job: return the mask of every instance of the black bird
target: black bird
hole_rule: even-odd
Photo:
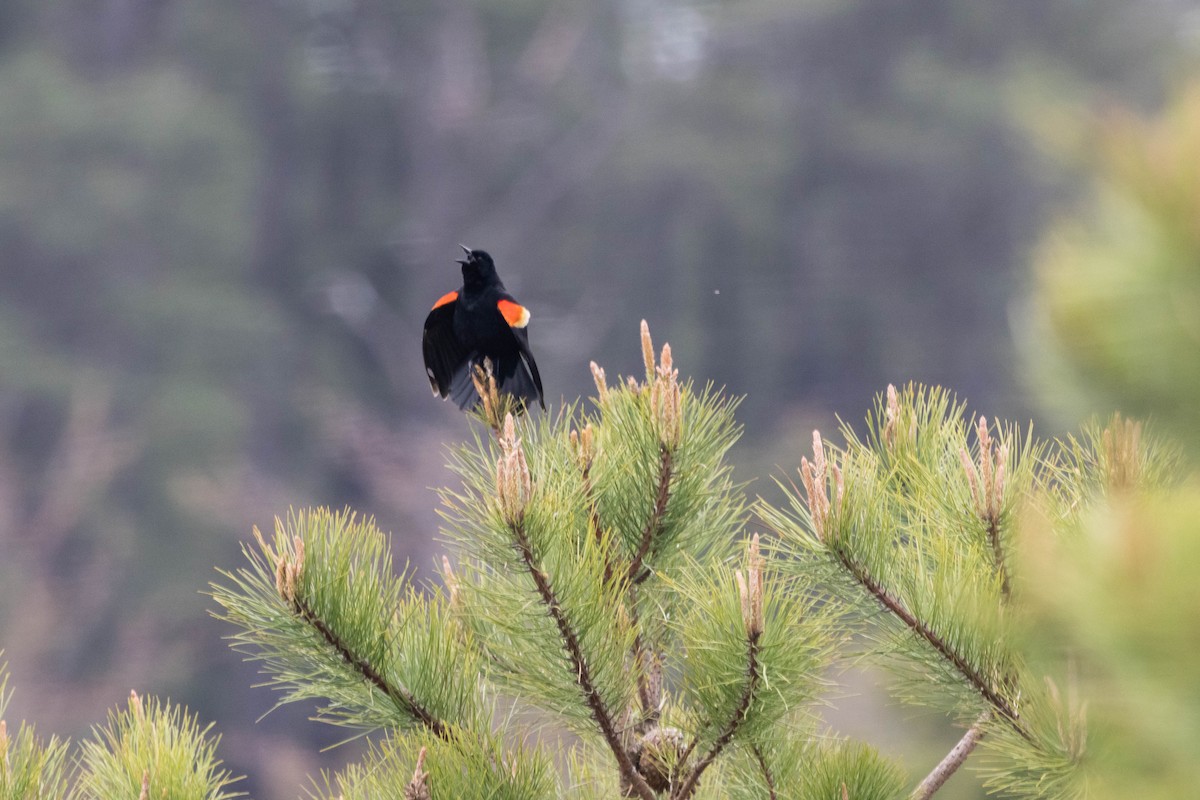
[[[460,245],[467,256],[457,262],[462,265],[463,286],[438,298],[424,323],[423,352],[426,369],[434,395],[444,398],[448,396],[464,411],[474,407],[481,401],[472,379],[474,368],[489,359],[498,390],[519,398],[527,405],[535,399],[544,410],[543,389],[539,373],[528,342],[529,311],[509,295],[497,274],[493,260],[488,253]]]

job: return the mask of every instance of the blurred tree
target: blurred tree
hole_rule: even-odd
[[[1200,783],[1200,765],[1194,756],[1200,746],[1200,694],[1192,677],[1200,673],[1200,644],[1195,623],[1200,607],[1194,572],[1200,550],[1195,517],[1200,504],[1200,478],[1182,465],[1177,451],[1143,430],[1142,424],[1115,416],[1107,426],[1093,424],[1071,443],[1057,485],[1057,501],[1045,509],[1027,512],[1020,558],[1029,575],[1024,591],[1029,599],[1029,652],[1036,665],[1069,659],[1070,670],[1058,684],[1048,684],[1060,713],[1086,720],[1086,735],[1073,738],[1084,760],[1090,796],[1104,800],[1135,796],[1154,800],[1189,796]],[[1044,536],[1052,526],[1066,534],[1056,537]]]
[[[828,405],[852,404],[889,378],[918,378],[952,386],[1009,414],[1024,410],[1012,391],[1006,304],[1028,240],[1036,235],[1046,183],[1011,115],[1010,95],[1025,90],[1026,72],[1053,77],[1060,91],[1127,91],[1161,70],[1163,62],[1147,55],[1170,34],[1154,14],[1134,20],[1121,3],[1007,2],[1002,9],[974,2],[824,3],[786,4],[767,1],[724,5],[706,17],[700,62],[689,81],[647,70],[630,75],[637,126],[614,153],[622,180],[590,188],[589,216],[605,226],[595,241],[560,251],[562,259],[585,253],[597,271],[656,303],[674,307],[669,334],[700,347],[714,381],[751,389],[744,412],[753,432],[784,396],[800,404],[817,395]],[[625,242],[615,258],[600,252],[615,240]]]
[[[1200,455],[1200,416],[1195,399],[1200,379],[1200,88],[1183,85],[1162,111],[1149,118],[1111,105],[1095,116],[1071,111],[1039,118],[1041,133],[1089,177],[1084,198],[1049,227],[1037,251],[1024,354],[1044,404],[1061,415],[1117,409],[1149,415],[1186,445],[1185,459],[1168,462],[1173,479],[1164,490],[1154,469],[1161,446],[1137,424],[1117,419],[1104,433],[1098,424],[1073,444],[1062,474],[1062,496],[1052,514],[1035,521],[1027,558],[1038,653],[1049,660],[1067,652],[1076,663],[1070,692],[1063,688],[1062,703],[1088,703],[1095,798],[1172,798],[1193,794],[1200,778],[1194,754],[1200,750],[1200,696],[1191,677],[1200,673],[1200,647],[1195,623],[1200,607],[1194,572],[1198,554],[1197,519],[1200,484],[1188,468]],[[1037,536],[1038,528],[1064,520],[1074,532],[1053,544]],[[1078,476],[1099,471],[1099,481],[1090,485]]]
[[[1057,116],[1058,127],[1045,132],[1062,143],[1075,142],[1075,154],[1093,180],[1083,208],[1061,214],[1042,239],[1034,264],[1035,289],[1032,324],[1040,343],[1028,342],[1027,354],[1043,394],[1056,408],[1078,413],[1082,404],[1114,406],[1131,413],[1154,415],[1194,447],[1200,447],[1200,409],[1194,399],[1200,392],[1200,85],[1187,85],[1155,119],[1145,120],[1126,110],[1111,108],[1094,119]]]

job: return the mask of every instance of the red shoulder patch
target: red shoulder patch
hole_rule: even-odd
[[[518,303],[504,299],[500,299],[497,304],[500,311],[504,318],[511,327],[522,328],[527,325],[530,317],[530,311]]]
[[[444,305],[454,302],[458,299],[458,293],[455,291],[451,291],[438,299],[435,303],[432,308],[436,309]]]

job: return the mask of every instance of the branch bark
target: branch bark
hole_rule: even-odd
[[[638,601],[636,585],[629,583],[629,612],[634,629],[638,631],[633,644],[633,668],[636,674],[639,700],[642,710],[638,725],[639,732],[643,732],[648,724],[657,720],[657,702],[652,696],[647,673],[647,667],[650,656],[642,636],[638,610]],[[586,463],[581,470],[584,494],[589,510],[589,524],[592,534],[599,544],[603,539],[603,530],[599,512],[599,506],[591,476],[591,463]],[[605,553],[605,563],[604,578],[605,583],[610,583],[616,573],[609,548]]]
[[[584,655],[579,639],[559,603],[547,576],[538,566],[523,525],[518,523],[511,526],[517,549],[535,584],[542,602],[558,628],[564,647],[570,659],[573,670],[586,702],[606,742],[612,751],[625,780],[643,800],[655,800],[655,794],[635,767],[622,744],[611,714],[592,679],[590,667]]]
[[[720,734],[704,756],[690,772],[685,780],[672,795],[673,800],[688,800],[696,790],[700,777],[730,741],[742,723],[753,699],[759,679],[758,668],[759,633],[752,633],[747,638],[747,681],[741,697],[733,713]],[[684,765],[696,746],[698,740],[693,740],[679,760]]]
[[[627,572],[628,580],[635,585],[642,582],[649,576],[649,571],[643,572],[644,559],[648,554],[654,541],[661,532],[665,513],[670,496],[670,485],[673,474],[673,458],[671,450],[664,446],[660,446],[660,461],[658,481],[655,502],[650,516],[643,531],[640,543]]]
[[[769,794],[769,800],[776,800],[776,793],[773,775],[772,774],[760,748],[756,745],[751,749],[757,761]]]
[[[408,712],[422,725],[439,738],[448,741],[450,734],[447,724],[438,718],[426,708],[405,688],[391,685],[372,664],[354,654],[347,644],[299,597],[294,597],[291,603],[293,610],[307,623],[320,633],[327,643],[353,668],[368,682],[390,699],[395,704]]]
[[[1032,743],[1033,739],[1020,720],[1018,712],[1002,695],[947,642],[927,624],[913,615],[903,604],[875,579],[838,544],[832,544],[831,548],[842,567],[871,595],[889,612],[899,619],[914,633],[926,641],[936,652],[953,665],[964,678],[999,714],[1020,736]]]
[[[984,735],[984,726],[990,717],[990,712],[985,712],[920,784],[911,796],[911,800],[928,800],[962,765]]]

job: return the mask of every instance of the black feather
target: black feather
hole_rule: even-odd
[[[535,401],[544,409],[544,395],[541,378],[529,344],[527,327],[512,327],[501,312],[500,301],[507,301],[519,305],[505,289],[496,272],[492,259],[485,251],[471,250],[462,262],[463,282],[454,299],[436,306],[426,318],[423,337],[423,351],[427,374],[435,394],[452,399],[463,410],[474,408],[480,401],[472,379],[474,367],[490,359],[498,390],[523,400],[526,405]]]

